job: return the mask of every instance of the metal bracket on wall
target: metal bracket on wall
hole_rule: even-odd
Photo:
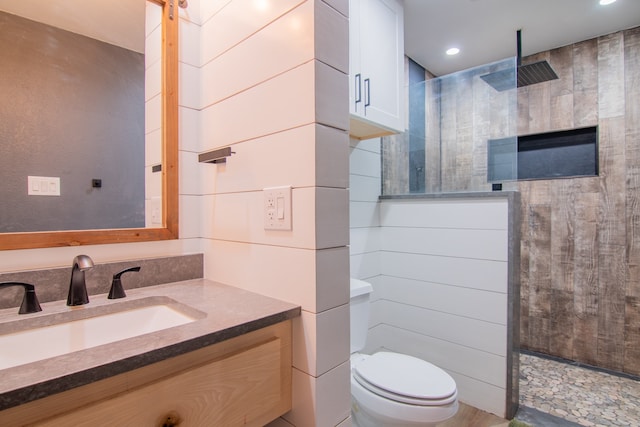
[[[175,0],[169,0],[169,17],[172,21],[174,18],[174,10]],[[188,5],[188,4],[187,0],[178,0],[178,6],[184,9],[186,9]]]
[[[204,163],[212,163],[216,164],[221,163],[226,163],[226,158],[231,156],[231,155],[236,153],[232,151],[230,147],[226,147],[219,149],[210,151],[199,154],[198,158],[199,162]]]

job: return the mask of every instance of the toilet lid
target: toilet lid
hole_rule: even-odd
[[[457,397],[456,382],[444,371],[436,366],[421,359],[402,354],[387,352],[379,352],[364,360],[355,367],[354,377],[361,385],[372,392],[387,398],[400,402],[426,406],[437,405],[443,405],[453,402]]]

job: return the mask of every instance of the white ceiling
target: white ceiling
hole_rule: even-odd
[[[144,52],[145,40],[145,8],[146,2],[142,0],[0,0],[0,10],[60,28],[69,31],[139,52]]]
[[[609,6],[601,6],[598,0],[404,0],[405,34],[405,50],[406,54],[434,74],[439,76],[507,58],[516,56],[516,30],[522,29],[522,55],[526,56],[621,30],[640,26],[640,0],[618,0]],[[460,48],[460,54],[447,57],[445,50],[454,46]]]
[[[597,0],[404,0],[405,16],[405,53],[435,75],[443,75],[510,57],[516,56],[516,30],[522,29],[522,52],[524,56],[640,25],[640,0],[619,0],[608,6],[600,6]],[[1,10],[53,25],[140,52],[144,50],[144,1],[135,0],[0,0]],[[457,56],[446,56],[445,49],[456,46],[461,50]]]

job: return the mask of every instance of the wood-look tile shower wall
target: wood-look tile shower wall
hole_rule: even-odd
[[[640,187],[640,27],[538,54],[526,61],[546,59],[559,76],[558,80],[518,89],[518,135],[597,125],[599,130],[599,177],[528,181],[520,181],[517,188],[522,192],[521,289],[521,343],[525,348],[624,372],[640,374],[640,201],[638,191]]]
[[[640,27],[541,53],[524,59],[524,63],[547,59],[560,79],[518,89],[518,135],[522,135],[590,126],[599,126],[599,176],[505,183],[504,189],[521,191],[521,343],[524,348],[640,376]],[[484,123],[483,115],[477,116],[472,97],[456,97],[454,105],[441,106],[427,95],[426,192],[447,191],[447,183],[465,186],[486,175],[486,152],[473,145],[482,129],[469,132],[469,127]],[[409,193],[406,134],[383,138],[383,194]],[[444,113],[441,109],[453,107],[454,128],[438,126]],[[468,154],[462,158],[450,157],[466,150]],[[455,135],[453,141],[444,134]],[[459,112],[467,112],[466,120]]]

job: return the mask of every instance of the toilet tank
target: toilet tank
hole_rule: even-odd
[[[370,295],[372,291],[372,287],[370,283],[357,279],[351,278],[350,283],[350,334],[351,353],[362,350],[365,346],[369,323],[370,305]]]

